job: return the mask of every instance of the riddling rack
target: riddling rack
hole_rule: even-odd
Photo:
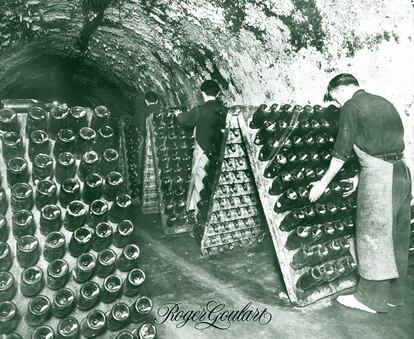
[[[210,173],[211,178],[211,196],[205,201],[209,204],[206,215],[201,222],[205,221],[203,225],[197,225],[201,228],[198,235],[201,241],[201,252],[204,257],[232,250],[238,247],[254,246],[262,242],[265,235],[263,223],[264,219],[261,205],[256,188],[252,171],[243,142],[238,119],[238,107],[233,107],[228,110],[225,120],[225,126],[215,173]],[[209,171],[205,177],[209,178]]]
[[[143,160],[142,197],[142,214],[156,214],[160,213],[160,205],[156,180],[155,168],[154,159],[152,151],[153,147],[152,142],[151,133],[149,128],[147,128],[146,133],[143,156]],[[150,114],[147,118],[146,126],[152,125],[153,115],[154,114]]]
[[[270,108],[265,105],[258,107],[242,107],[238,116],[241,132],[253,172],[258,191],[290,300],[295,305],[304,306],[323,298],[356,285],[356,269],[353,239],[355,214],[355,194],[344,199],[343,194],[351,187],[340,180],[352,177],[358,173],[359,167],[355,157],[347,163],[334,179],[320,199],[315,203],[310,203],[308,198],[310,187],[309,183],[320,179],[326,171],[331,157],[330,153],[337,133],[338,109],[334,106],[323,108],[319,106],[295,106],[274,104]]]
[[[161,220],[164,233],[169,235],[180,234],[193,231],[194,217],[186,211],[186,205],[187,195],[191,174],[192,155],[194,147],[194,141],[193,132],[188,130],[179,123],[176,118],[176,113],[182,111],[177,108],[172,108],[166,111],[158,112],[153,115],[152,124],[147,125],[151,133],[153,155],[155,172],[159,201],[159,207],[161,214]]]

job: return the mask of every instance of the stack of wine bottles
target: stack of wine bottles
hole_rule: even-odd
[[[146,130],[146,134],[143,159],[143,185],[144,187],[142,191],[142,214],[158,214],[160,211],[160,204],[158,196],[158,191],[157,186],[154,159],[152,151],[153,148],[151,135],[149,127]],[[152,125],[153,116],[152,114],[147,117],[147,121],[146,126]]]
[[[155,161],[155,168],[159,193],[161,216],[163,231],[167,234],[178,234],[192,231],[196,217],[186,211],[186,205],[187,193],[191,177],[191,169],[192,157],[194,146],[194,140],[192,132],[186,129],[177,121],[176,114],[178,109],[170,109],[166,111],[155,113],[153,117],[153,123],[149,126],[153,140],[153,153]]]
[[[11,109],[0,109],[0,128],[2,147],[0,166],[2,170],[0,194],[0,334],[13,334],[15,338],[70,338],[106,336],[105,331],[117,332],[135,326],[137,338],[154,338],[157,330],[148,320],[148,315],[152,308],[152,301],[142,294],[142,286],[146,279],[145,274],[139,267],[140,250],[136,242],[134,225],[128,218],[132,199],[126,192],[123,175],[118,172],[121,165],[115,131],[108,124],[109,110],[101,105],[93,111],[79,106],[70,108],[63,104],[32,107],[26,115],[19,116]]]
[[[125,161],[127,165],[125,176],[128,176],[129,190],[135,205],[140,205],[141,201],[140,200],[142,189],[142,180],[140,167],[141,159],[141,155],[143,144],[143,138],[138,127],[132,124],[129,117],[124,117],[120,123],[120,130],[123,135],[120,139],[122,143],[121,147],[126,158]]]
[[[346,181],[359,173],[359,163],[353,154],[316,203],[310,203],[309,198],[311,183],[320,180],[329,166],[332,150],[337,134],[339,111],[335,106],[323,107],[319,106],[279,105],[275,104],[270,107],[262,104],[251,117],[251,112],[246,112],[242,130],[247,136],[250,159],[255,159],[255,178],[261,188],[259,192],[284,276],[288,292],[293,303],[304,305],[342,289],[350,287],[354,282],[355,263],[351,254],[350,239],[354,233],[356,199],[354,194],[346,195],[353,185]]]
[[[205,187],[201,194],[202,200],[198,203],[199,210],[198,225],[203,225],[201,234],[201,251],[203,255],[212,255],[226,251],[232,250],[236,247],[246,247],[261,243],[264,237],[262,210],[255,185],[252,172],[243,142],[237,114],[231,108],[227,115],[222,112],[218,112],[224,119],[221,126],[217,128],[218,132],[223,127],[223,133],[216,138],[216,152],[206,169],[207,175],[203,180]]]

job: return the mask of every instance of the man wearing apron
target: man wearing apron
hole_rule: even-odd
[[[338,135],[333,151],[329,169],[320,181],[312,183],[313,187],[310,193],[310,202],[317,201],[354,149],[361,165],[357,197],[356,233],[355,237],[358,266],[358,272],[361,277],[355,294],[341,296],[336,299],[342,305],[372,313],[385,312],[391,307],[404,305],[404,292],[410,242],[410,218],[411,178],[409,170],[403,158],[404,144],[404,130],[399,114],[393,105],[384,98],[366,92],[360,88],[357,80],[352,74],[340,74],[329,82],[326,99],[335,101],[341,106]]]
[[[212,144],[212,137],[216,134],[215,127],[218,117],[216,113],[218,110],[224,107],[221,102],[217,101],[217,96],[220,92],[220,88],[216,82],[212,80],[205,80],[200,87],[204,100],[204,104],[196,107],[190,110],[177,115],[178,121],[182,124],[189,127],[195,127],[194,135],[195,135],[194,149],[192,163],[192,173],[187,198],[187,211],[193,211],[197,214],[197,203],[200,199],[200,193],[204,186],[202,181],[206,174],[205,168],[209,161],[208,156],[211,150]]]

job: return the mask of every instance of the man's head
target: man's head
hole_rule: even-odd
[[[324,101],[333,101],[337,102],[342,107],[348,100],[352,98],[353,94],[359,89],[359,83],[357,79],[351,74],[344,73],[338,75],[331,79],[328,85],[327,91],[324,97]]]
[[[157,104],[159,99],[158,94],[153,91],[149,91],[145,93],[145,100],[147,104],[148,105]]]
[[[205,101],[209,100],[214,99],[216,98],[220,91],[220,88],[218,84],[213,80],[205,80],[200,87],[201,90]]]

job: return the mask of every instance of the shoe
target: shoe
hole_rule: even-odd
[[[342,305],[351,308],[356,309],[370,313],[374,314],[378,312],[370,308],[356,299],[354,295],[341,295],[343,296],[339,296],[336,300]]]

